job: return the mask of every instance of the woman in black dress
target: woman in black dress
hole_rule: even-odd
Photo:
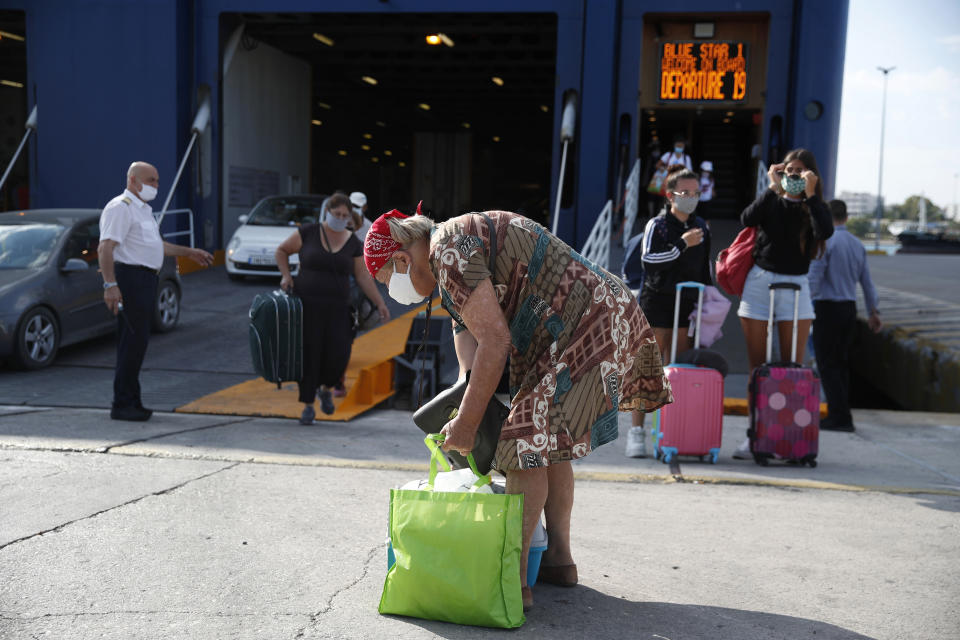
[[[314,399],[319,395],[322,411],[329,415],[335,412],[331,390],[341,379],[349,360],[353,337],[351,314],[350,277],[351,273],[363,291],[376,305],[383,321],[389,320],[389,311],[363,261],[363,246],[347,226],[351,219],[350,203],[346,195],[336,193],[328,201],[324,220],[319,223],[303,225],[280,245],[275,254],[282,277],[280,287],[286,291],[293,291],[301,298],[303,306],[303,378],[299,383],[299,399],[305,406],[300,419],[301,424],[311,424],[315,418]],[[289,255],[299,253],[300,270],[295,279],[290,274]]]

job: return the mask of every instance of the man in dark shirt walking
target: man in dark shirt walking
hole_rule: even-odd
[[[863,243],[846,230],[845,223],[847,219],[846,204],[840,200],[831,200],[829,204],[835,230],[826,243],[826,249],[822,257],[811,262],[809,273],[810,290],[816,316],[813,326],[813,341],[817,364],[827,401],[829,415],[821,422],[820,429],[853,432],[854,428],[849,401],[849,353],[856,325],[856,286],[858,281],[863,289],[868,315],[868,325],[872,331],[879,332],[883,325],[879,318],[878,297],[870,276]]]

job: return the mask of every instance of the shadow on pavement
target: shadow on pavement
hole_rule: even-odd
[[[636,602],[612,596],[581,585],[573,589],[545,586],[534,586],[535,609],[528,613],[525,625],[512,633],[519,637],[581,640],[585,637],[604,638],[629,638],[637,640],[677,640],[694,638],[716,640],[794,640],[798,638],[818,638],[824,640],[873,640],[867,636],[827,623],[784,615],[719,607],[657,602]],[[397,620],[409,622],[443,638],[458,639],[490,636],[492,630],[475,627],[458,626],[446,623],[390,616]]]
[[[941,511],[956,513],[960,513],[960,498],[949,496],[937,496],[931,495],[929,496],[915,497],[916,504],[925,507]]]

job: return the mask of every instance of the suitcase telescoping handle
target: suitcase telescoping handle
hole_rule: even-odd
[[[705,285],[699,282],[688,281],[677,283],[676,286],[675,307],[673,329],[673,337],[671,341],[671,364],[676,361],[677,345],[677,338],[679,327],[679,312],[680,308],[681,292],[683,288],[694,288],[698,289],[698,299],[695,330],[697,343],[695,346],[699,348],[701,337],[700,325]]]
[[[797,362],[798,323],[799,301],[801,290],[801,286],[795,283],[782,282],[769,284],[770,294],[770,310],[767,331],[766,362],[772,362],[772,341],[774,318],[775,292],[779,289],[794,290],[794,307],[792,337],[792,341],[791,362]]]

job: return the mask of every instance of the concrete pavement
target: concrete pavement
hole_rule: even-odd
[[[0,638],[458,638],[488,637],[492,631],[376,614],[384,572],[388,488],[426,474],[426,451],[406,411],[374,411],[351,422],[302,427],[294,421],[160,413],[147,423],[114,423],[102,409],[0,407],[0,628]],[[572,590],[535,586],[536,607],[516,636],[526,638],[860,638],[955,638],[960,622],[955,603],[960,595],[960,415],[859,411],[857,434],[822,433],[820,465],[815,469],[776,465],[765,468],[729,458],[746,426],[745,417],[726,417],[723,454],[718,466],[682,459],[679,468],[623,457],[623,438],[603,447],[575,466],[578,478],[572,542],[583,584]]]

